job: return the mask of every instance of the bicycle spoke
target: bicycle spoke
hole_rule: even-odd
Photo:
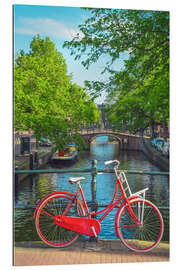
[[[140,225],[138,224],[134,224],[130,225],[126,225],[118,226],[118,228],[124,228],[137,227]]]
[[[53,195],[49,198],[48,198],[43,202],[42,206],[40,206],[36,216],[36,228],[39,235],[42,240],[49,245],[62,247],[70,244],[78,238],[78,233],[68,230],[56,224],[55,225],[54,218],[57,216],[61,216],[69,204],[72,200],[70,196],[62,194],[56,194],[58,195]],[[66,212],[67,216],[80,216],[82,212],[83,214],[83,208],[82,210],[81,205],[76,202],[76,204],[71,204],[71,205],[67,213]],[[79,209],[79,213],[78,215],[77,206]]]
[[[121,239],[126,246],[134,250],[139,251],[147,251],[151,249],[158,244],[162,236],[163,230],[163,221],[161,215],[155,206],[150,202],[139,199],[140,200],[135,200],[131,203],[131,207],[136,217],[143,219],[141,224],[136,224],[130,214],[129,215],[128,207],[124,207],[119,214],[117,224],[117,230]],[[143,208],[143,212],[142,211]],[[143,213],[143,217],[142,214]]]
[[[46,211],[42,210],[43,213],[48,216],[52,218],[54,218],[54,216],[53,216]]]

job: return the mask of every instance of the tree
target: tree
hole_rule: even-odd
[[[76,37],[71,41],[64,42],[64,46],[70,49],[72,55],[75,55],[75,59],[82,59],[82,63],[87,69],[92,63],[97,62],[102,55],[108,55],[108,61],[103,71],[104,72],[108,71],[110,75],[107,82],[98,81],[86,82],[86,85],[93,96],[97,97],[104,89],[107,91],[109,100],[115,104],[112,114],[110,119],[116,122],[122,120],[130,122],[133,129],[142,128],[157,121],[163,120],[167,122],[169,118],[169,19],[169,12],[163,11],[124,10],[110,9],[90,9],[92,16],[88,19],[79,27],[82,33],[83,38]],[[121,59],[122,55],[126,55],[123,69],[121,66],[115,70],[113,68],[113,63]],[[84,52],[87,52],[84,60]]]
[[[169,88],[167,87],[169,84],[169,73],[168,68],[163,65],[161,65],[144,80],[143,84],[132,91],[125,93],[118,94],[115,102],[109,111],[109,118],[114,125],[119,126],[121,121],[129,123],[129,129],[132,131],[139,130],[137,131],[142,131],[151,125],[152,131],[153,136],[155,124],[161,122],[161,123],[169,121]]]
[[[33,39],[30,45],[30,52],[28,53],[20,52],[15,61],[14,76],[15,119],[14,122],[15,130],[26,130],[31,129],[38,140],[42,136],[46,136],[55,142],[60,149],[67,143],[79,139],[78,132],[80,126],[88,121],[86,108],[91,113],[92,121],[99,121],[98,116],[94,117],[94,110],[91,109],[91,103],[85,89],[77,85],[72,85],[71,78],[67,73],[67,68],[65,60],[60,52],[55,48],[55,44],[47,37],[43,39],[38,35],[33,38]],[[97,111],[97,108],[93,108]]]

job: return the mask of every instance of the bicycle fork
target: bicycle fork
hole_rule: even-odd
[[[129,202],[129,200],[126,200],[127,206],[128,211],[130,215],[136,224],[137,225],[143,225],[144,215],[144,199],[143,202],[142,207],[141,204],[140,202],[138,202],[137,215],[137,217],[133,210]]]
[[[144,217],[144,202],[143,200],[142,210],[141,207],[140,202],[138,202],[138,219],[140,220],[141,224],[142,225],[143,225]]]

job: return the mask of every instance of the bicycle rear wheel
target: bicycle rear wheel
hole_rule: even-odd
[[[79,236],[79,234],[61,227],[55,224],[54,219],[55,216],[61,216],[64,211],[69,204],[72,200],[72,196],[65,194],[61,193],[50,196],[42,202],[38,209],[35,220],[35,224],[37,232],[42,241],[49,245],[53,247],[65,247],[73,243]],[[86,215],[82,204],[80,200],[76,199],[72,204],[66,215],[67,216],[76,217]]]
[[[120,238],[125,245],[129,248],[134,251],[141,252],[145,252],[149,251],[153,248],[158,245],[162,237],[164,229],[164,225],[162,217],[160,212],[155,205],[150,202],[146,200],[136,199],[130,202],[131,207],[135,215],[141,222],[140,226],[135,222],[128,209],[128,206],[126,205],[121,209],[117,217],[117,232]]]

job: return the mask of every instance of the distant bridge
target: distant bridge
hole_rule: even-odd
[[[88,149],[90,148],[90,145],[95,138],[102,136],[110,136],[115,138],[119,143],[119,150],[142,150],[142,145],[143,141],[142,140],[142,136],[134,135],[126,133],[122,133],[118,131],[114,131],[110,129],[91,129],[87,130],[83,130],[81,131],[81,135],[84,140],[86,144]]]

